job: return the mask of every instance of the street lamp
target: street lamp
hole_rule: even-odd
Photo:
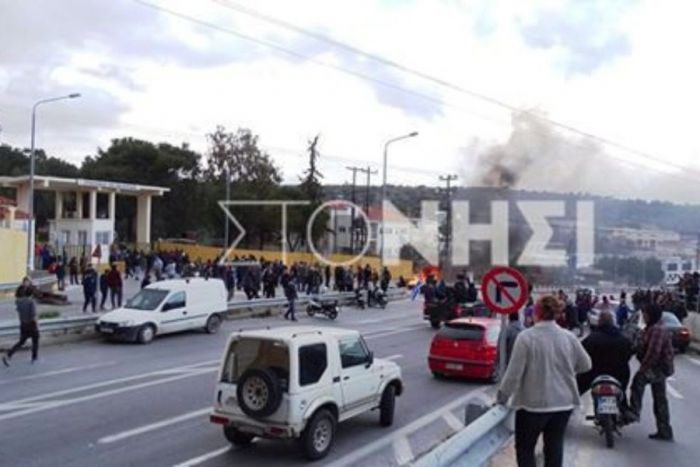
[[[381,195],[381,222],[380,245],[380,275],[384,267],[384,230],[385,226],[384,205],[386,197],[387,169],[387,164],[388,148],[390,144],[402,140],[414,137],[418,135],[418,131],[412,131],[414,132],[390,139],[384,144],[383,163],[383,177]]]
[[[34,186],[35,164],[35,141],[36,119],[36,113],[37,109],[40,105],[61,100],[77,98],[81,96],[79,93],[72,93],[67,95],[39,100],[32,106],[31,135],[30,168],[29,191],[28,233],[27,252],[27,268],[29,273],[34,270],[34,245],[35,241],[34,234]]]

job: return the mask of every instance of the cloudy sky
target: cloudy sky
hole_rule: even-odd
[[[700,198],[700,144],[695,136],[696,110],[700,105],[700,72],[694,48],[700,39],[695,2],[676,0],[510,0],[355,0],[346,2],[323,0],[142,0],[0,0],[0,142],[28,146],[31,106],[38,99],[73,92],[82,92],[82,98],[48,105],[40,109],[38,145],[76,164],[116,137],[131,135],[155,141],[187,142],[197,150],[206,151],[205,134],[217,125],[251,128],[281,168],[286,181],[293,181],[305,165],[304,150],[307,140],[320,132],[321,167],[329,182],[341,183],[350,180],[346,165],[381,166],[382,145],[389,138],[417,130],[420,136],[391,146],[389,180],[396,183],[435,184],[440,174],[458,173],[462,184],[478,184],[494,153],[520,172],[518,186],[694,202]],[[592,140],[533,117],[512,119],[512,111],[494,101],[534,112],[631,149]]]

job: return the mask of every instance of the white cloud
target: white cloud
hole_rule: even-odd
[[[291,182],[303,166],[306,139],[321,133],[322,167],[331,183],[348,180],[347,161],[381,163],[382,145],[386,139],[415,129],[421,136],[391,147],[391,181],[402,183],[434,183],[441,172],[478,173],[464,159],[464,149],[477,137],[483,144],[504,141],[510,133],[509,111],[374,62],[316,40],[225,8],[220,2],[179,0],[157,4],[287,48],[318,61],[342,67],[409,90],[404,92],[287,55],[236,36],[175,18],[130,1],[101,3],[79,0],[56,3],[45,0],[10,3],[0,21],[0,42],[15,45],[0,50],[0,123],[4,127],[3,141],[26,146],[28,139],[28,114],[33,100],[55,92],[82,91],[83,98],[42,110],[40,139],[47,149],[77,162],[113,137],[132,135],[153,140],[188,141],[198,150],[206,150],[205,133],[220,123],[230,128],[245,126],[258,133]],[[694,115],[700,96],[695,90],[700,72],[692,57],[700,35],[694,24],[698,9],[692,2],[670,1],[573,2],[569,0],[439,2],[432,0],[401,2],[359,0],[351,2],[260,0],[238,0],[243,5],[350,44],[521,107],[540,109],[555,119],[625,143],[675,163],[697,167],[698,145],[693,136]],[[610,191],[608,179],[596,183],[595,170],[619,166],[618,162],[574,166],[593,173],[585,177],[572,177],[572,191],[591,190],[637,197],[658,197],[692,201],[698,196],[693,186],[676,183],[655,165],[651,171],[639,168],[641,157],[605,147],[615,158],[628,160],[634,169],[620,168],[623,179]],[[30,30],[22,25],[31,18],[35,27]],[[421,170],[409,173],[404,167],[416,167]]]

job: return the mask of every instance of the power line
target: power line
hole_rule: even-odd
[[[284,47],[272,42],[243,33],[229,27],[225,27],[164,7],[142,0],[132,0],[141,5],[198,25],[270,48],[281,53],[364,80],[372,82],[407,94],[411,94],[427,101],[463,111],[485,120],[502,124],[507,123],[502,120],[486,116],[447,101],[413,90],[407,89],[389,82],[375,78],[368,74],[348,69],[341,66],[319,60],[305,54]],[[486,101],[514,112],[522,113],[555,126],[580,135],[600,143],[615,147],[629,153],[635,154],[647,160],[683,171],[693,171],[700,176],[700,171],[662,160],[643,152],[608,139],[575,128],[563,123],[541,116],[534,112],[520,109],[494,98],[481,95],[445,81],[420,72],[383,58],[376,55],[377,60],[385,60],[387,65],[405,68],[405,71],[435,82],[444,86],[451,87],[458,91]],[[631,160],[608,153],[603,153],[608,157],[615,159],[624,163],[636,165],[645,169],[669,175],[673,175],[645,165],[637,161]],[[585,147],[579,143],[563,139],[566,144],[578,147]],[[533,131],[547,137],[552,135],[535,130]],[[374,57],[373,55],[356,49],[368,57]],[[345,47],[353,49],[350,45]],[[331,41],[341,43],[328,38]]]
[[[637,149],[620,142],[579,129],[570,125],[541,115],[531,111],[521,109],[500,99],[492,97],[482,93],[471,90],[446,80],[405,65],[371,52],[366,51],[350,44],[337,40],[331,37],[299,26],[289,22],[228,0],[209,0],[223,7],[275,25],[315,39],[352,53],[378,62],[395,69],[434,83],[446,88],[469,96],[514,112],[522,113],[578,135],[641,157],[647,160],[681,170],[693,170],[685,166],[663,160],[649,153]]]

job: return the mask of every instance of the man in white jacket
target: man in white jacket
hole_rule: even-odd
[[[545,467],[561,467],[563,462],[563,445],[565,431],[572,411],[580,402],[576,379],[576,374],[588,371],[591,367],[591,359],[574,334],[558,326],[556,321],[564,306],[555,296],[546,296],[539,299],[535,306],[535,325],[519,334],[516,338],[511,357],[498,392],[497,401],[502,404],[508,403],[516,409],[515,428],[515,444],[518,467],[537,467],[534,452],[539,435],[543,434]]]

